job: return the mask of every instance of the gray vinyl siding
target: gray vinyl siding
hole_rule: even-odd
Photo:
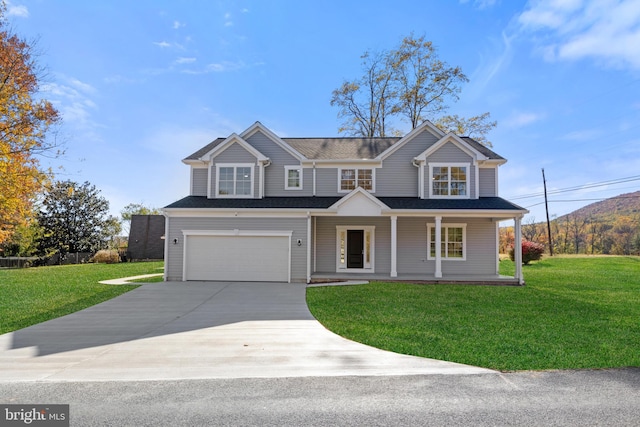
[[[431,184],[431,180],[429,168],[430,163],[470,163],[469,174],[469,194],[471,198],[477,198],[475,187],[475,167],[473,164],[473,158],[452,143],[448,142],[442,146],[429,156],[426,163],[424,176],[425,182],[425,198],[429,198],[429,189]]]
[[[472,219],[460,218],[443,218],[442,222],[443,226],[447,224],[466,224],[466,261],[450,260],[442,259],[442,268],[443,276],[452,275],[491,275],[496,274],[497,253],[496,238],[496,227],[493,221],[483,218]],[[398,274],[424,274],[431,278],[435,272],[435,260],[428,260],[427,235],[427,224],[435,224],[434,218],[398,218],[398,239],[397,268]]]
[[[316,168],[316,196],[321,197],[325,197],[338,196],[338,168]],[[340,195],[344,195],[341,192]]]
[[[421,133],[409,141],[402,147],[398,149],[383,161],[383,168],[376,170],[376,190],[375,195],[379,197],[418,197],[418,168],[413,165],[413,159],[417,156],[422,153],[438,141],[437,137],[425,130]]]
[[[479,197],[493,197],[498,196],[496,193],[496,183],[497,167],[495,168],[479,168]]]
[[[427,260],[427,222],[433,222],[433,220],[424,217],[418,218],[406,218],[400,217],[397,221],[397,270],[398,274],[421,274],[421,273],[433,275],[435,270],[435,262]]]
[[[167,281],[182,281],[184,241],[183,230],[257,230],[280,231],[293,231],[291,239],[291,282],[306,282],[306,273],[307,257],[306,253],[307,225],[307,218],[211,218],[189,217],[175,217],[169,219],[169,225],[166,236],[169,242],[168,251],[165,257],[165,267],[167,271]],[[303,243],[301,247],[297,245],[297,239],[302,239]],[[173,239],[177,239],[178,243],[173,245]],[[246,268],[252,268],[249,264]]]
[[[192,178],[192,182],[191,195],[196,196],[207,196],[207,188],[208,168],[191,168]]]
[[[265,168],[265,197],[286,197],[311,196],[313,191],[312,184],[312,169],[307,169],[303,170],[303,190],[285,190],[285,166],[293,166],[300,165],[300,161],[293,156],[261,132],[258,131],[245,140],[271,161],[270,165]]]
[[[245,163],[251,163],[255,165],[257,160],[256,157],[241,146],[237,144],[233,144],[213,159],[213,164],[211,168],[211,193],[209,197],[215,198],[217,190],[216,185],[216,165],[224,163],[230,164]],[[254,165],[253,171],[254,188],[253,189],[254,198],[258,198],[260,185],[259,180],[259,168]]]
[[[471,219],[462,221],[457,219],[447,220],[447,222],[456,223],[466,223],[466,242],[467,246],[466,261],[442,261],[442,270],[443,276],[449,275],[487,275],[496,274],[496,269],[498,253],[496,239],[496,227],[494,222],[487,218],[480,218],[478,219]]]
[[[337,245],[336,236],[336,226],[375,226],[374,237],[374,265],[375,273],[380,274],[390,274],[391,268],[391,254],[390,250],[391,232],[390,218],[386,217],[317,217],[315,241],[316,253],[316,272],[336,272],[336,249]]]

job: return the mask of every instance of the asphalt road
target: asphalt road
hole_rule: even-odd
[[[70,403],[71,426],[325,426],[348,425],[389,426],[640,426],[640,368],[616,370],[528,372],[500,374],[273,378],[265,379],[232,379],[128,382],[122,381],[94,382],[0,382],[0,403]]]

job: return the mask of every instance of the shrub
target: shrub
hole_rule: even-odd
[[[108,263],[106,264],[116,263],[120,262],[120,257],[117,251],[113,250],[100,250],[89,260],[94,263]]]
[[[532,261],[536,261],[541,259],[544,252],[544,246],[538,243],[529,241],[522,241],[522,264],[527,265]],[[515,260],[515,256],[514,247],[512,246],[509,252],[510,259],[513,261]]]

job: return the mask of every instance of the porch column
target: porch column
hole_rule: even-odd
[[[520,285],[524,283],[523,277],[522,266],[522,244],[521,221],[521,217],[514,217],[514,251],[515,273],[515,277],[518,281]]]
[[[441,243],[442,239],[441,232],[441,227],[442,216],[436,216],[435,219],[435,278],[442,278],[441,259]]]
[[[398,216],[394,215],[390,217],[391,221],[391,270],[390,277],[397,277],[397,217]]]
[[[311,283],[311,236],[312,218],[309,211],[307,214],[307,246],[306,244],[307,252],[307,283]]]

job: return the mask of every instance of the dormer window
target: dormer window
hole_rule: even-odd
[[[217,189],[216,196],[222,198],[230,197],[249,198],[253,197],[253,164],[218,164],[216,168],[216,177]]]
[[[430,173],[430,197],[435,198],[469,198],[469,175],[470,165],[467,163],[432,163],[429,165]]]
[[[374,173],[373,169],[345,168],[339,170],[339,192],[348,192],[354,190],[359,187],[363,188],[365,190],[373,192],[374,191]]]

